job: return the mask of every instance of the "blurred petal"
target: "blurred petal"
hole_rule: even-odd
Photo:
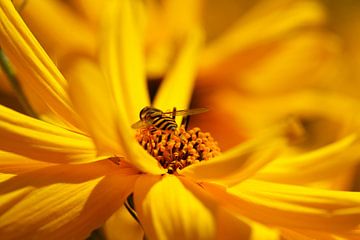
[[[283,150],[286,142],[284,137],[289,133],[289,130],[294,131],[288,127],[294,127],[288,124],[290,123],[285,123],[263,132],[253,139],[243,143],[227,151],[221,155],[213,159],[195,164],[189,166],[179,171],[178,173],[195,179],[199,181],[206,181],[215,182],[220,184],[231,185],[236,184],[254,175],[258,170],[262,168],[271,161],[275,159],[278,154]]]
[[[279,184],[253,180],[247,180],[231,188],[225,189],[205,184],[203,186],[225,205],[229,210],[264,224],[279,227],[336,233],[346,233],[357,228],[360,223],[360,193],[340,191],[333,191],[310,188],[291,185]]]
[[[218,223],[218,239],[240,239],[259,240],[257,239],[266,240],[281,240],[278,230],[260,224],[240,216],[222,207],[220,207],[218,211],[217,219]]]
[[[45,122],[24,115],[0,105],[0,149],[38,160],[47,162],[66,163],[76,163],[94,161],[96,156],[96,151],[90,139],[84,135],[67,130]]]
[[[104,6],[104,2],[101,0],[77,0],[75,1],[71,1],[67,3],[70,4],[71,4],[79,11],[88,19],[93,23],[96,24],[98,24],[101,18],[101,14]]]
[[[254,92],[258,94],[277,93],[287,93],[288,91],[297,90],[302,87],[321,86],[328,88],[341,80],[340,71],[341,62],[340,61],[340,45],[338,40],[335,36],[328,34],[316,32],[310,32],[308,33],[301,33],[282,40],[265,50],[264,56],[255,58],[256,63],[249,68],[237,72],[229,70],[227,77],[235,82],[239,88],[244,89],[249,92]],[[307,63],[305,64],[297,64],[299,63]]]
[[[281,233],[282,237],[286,240],[311,240],[315,239],[324,240],[346,240],[343,238],[341,238],[332,234],[315,232],[301,230],[297,231],[292,230],[288,229],[281,229]]]
[[[95,54],[96,48],[96,41],[95,34],[83,18],[70,8],[63,1],[53,0],[41,1],[43,0],[33,0],[26,2],[26,6],[21,10],[21,15],[26,23],[49,55],[56,61],[61,61],[64,55],[74,52],[87,54],[91,55]],[[18,0],[19,2],[24,0]]]
[[[190,103],[191,97],[192,97],[193,87],[196,77],[195,77],[198,60],[199,52],[203,42],[203,32],[197,28],[192,31],[190,31],[173,68],[168,74],[163,82],[160,87],[155,97],[153,105],[157,108],[164,110],[172,110],[173,106],[179,109],[187,109]]]
[[[121,149],[116,131],[117,122],[115,102],[111,95],[111,90],[97,66],[92,62],[84,58],[71,61],[71,67],[66,71],[66,75],[69,75],[69,93],[74,106],[88,128],[93,140],[97,147],[99,154],[111,154],[123,152]]]
[[[239,239],[246,240],[250,240],[251,238],[251,231],[252,231],[249,225],[245,223],[227,210],[221,207],[218,211],[216,218],[217,220],[217,235],[216,239],[226,240]]]
[[[359,138],[357,134],[352,134],[331,144],[313,151],[310,151],[302,154],[298,154],[294,156],[282,157],[279,158],[256,173],[255,178],[270,181],[297,184],[303,184],[324,179],[330,179],[342,172],[346,172],[349,168],[354,166],[360,162],[359,155],[360,155],[359,148]]]
[[[251,239],[254,240],[260,239],[267,240],[282,240],[280,234],[277,229],[270,227],[265,226],[254,221],[248,221],[244,221],[250,224],[251,226],[252,231],[251,232]]]
[[[154,174],[161,174],[166,172],[155,159],[148,154],[137,142],[130,127],[132,123],[137,121],[140,110],[145,106],[150,105],[147,89],[143,63],[142,62],[141,47],[135,21],[134,10],[135,6],[132,1],[126,0],[121,2],[114,0],[108,1],[105,10],[104,45],[103,65],[106,73],[105,79],[113,91],[111,97],[115,98],[117,113],[117,132],[121,146],[123,146],[128,158],[125,159],[141,171]]]
[[[107,240],[126,240],[130,239],[135,240],[144,240],[144,233],[139,223],[132,217],[124,206],[123,206],[109,218],[103,227],[103,230]]]
[[[277,122],[282,119],[286,118],[290,115],[297,116],[301,119],[307,120],[308,119],[313,120],[320,119],[325,121],[319,123],[318,132],[306,132],[306,137],[311,141],[310,145],[320,145],[316,142],[327,142],[327,138],[331,139],[329,143],[339,136],[343,136],[353,129],[358,128],[360,116],[359,111],[360,102],[354,98],[343,94],[317,90],[304,90],[278,95],[264,97],[258,96],[243,95],[236,91],[232,90],[225,90],[216,94],[212,102],[214,107],[228,113],[227,117],[234,120],[238,125],[242,126],[242,129],[236,128],[233,130],[250,136],[269,125]],[[234,106],[228,103],[237,103],[237,109],[241,109],[241,111],[234,111]],[[228,138],[234,142],[230,134]],[[222,118],[216,120],[221,122]],[[221,126],[225,125],[225,123],[218,125]],[[325,124],[333,124],[328,126]]]
[[[142,108],[150,104],[147,88],[145,74],[143,59],[142,46],[139,29],[137,26],[137,21],[135,13],[136,7],[140,7],[135,2],[128,0],[123,1],[109,0],[105,9],[104,22],[104,46],[103,65],[107,74],[108,79],[112,88],[115,99],[119,109],[126,115],[130,124],[138,120],[139,113]]]
[[[199,24],[201,16],[201,10],[203,6],[203,0],[175,0],[171,1],[167,1],[163,2],[163,10],[165,15],[165,19],[167,19],[167,24],[169,25],[169,29],[175,33],[173,34],[182,34],[188,30],[193,28]]]
[[[207,49],[202,59],[202,71],[210,75],[214,72],[213,69],[222,64],[233,55],[238,54],[245,49],[257,49],[254,47],[267,43],[271,43],[277,40],[282,39],[287,36],[307,27],[311,27],[318,26],[324,23],[325,17],[320,5],[313,1],[301,1],[282,0],[278,1],[262,1],[250,10],[221,37],[213,42]],[[226,65],[221,66],[226,68]],[[226,69],[228,70],[228,65]]]
[[[103,161],[84,165],[58,165],[28,172],[10,178],[0,183],[1,204],[0,209],[0,234],[5,239],[25,239],[30,236],[37,239],[48,239],[51,235],[51,239],[85,239],[91,231],[101,226],[122,204],[124,200],[131,191],[136,178],[129,170],[119,168],[109,161]]]
[[[178,178],[172,175],[156,176],[144,176],[140,177],[136,183],[134,195],[135,204],[137,213],[145,231],[145,235],[152,239],[213,239],[215,236],[215,221],[214,217],[208,208],[190,191],[186,189]]]
[[[169,68],[173,63],[176,56],[177,45],[178,41],[184,37],[189,31],[189,29],[193,29],[198,26],[201,20],[203,8],[203,0],[183,0],[163,1],[145,0],[146,22],[146,30],[145,34],[146,52],[147,76],[153,79],[158,79],[163,78]]]
[[[69,98],[66,92],[66,82],[64,78],[34,37],[21,18],[9,0],[0,1],[0,44],[7,56],[18,71],[17,73],[25,86],[33,90],[32,94],[38,95],[56,115],[65,122],[73,126],[78,126],[78,121],[77,116],[74,112],[70,104]]]

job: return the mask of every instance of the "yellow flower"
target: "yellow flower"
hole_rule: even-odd
[[[347,93],[357,90],[354,76],[350,80],[347,75],[342,61],[341,43],[338,37],[328,32],[324,26],[327,20],[324,9],[315,1],[283,1],[264,1],[253,6],[241,15],[238,20],[210,42],[204,52],[200,67],[199,85],[195,97],[195,102],[200,105],[208,106],[213,110],[206,116],[218,123],[215,128],[211,121],[203,124],[219,141],[221,147],[227,149],[237,144],[239,140],[251,138],[260,130],[273,123],[290,116],[295,116],[304,124],[305,138],[295,146],[287,150],[286,157],[281,157],[267,166],[266,171],[278,181],[308,184],[319,181],[326,180],[332,188],[336,179],[351,176],[357,164],[357,154],[344,155],[348,161],[338,163],[343,171],[330,170],[336,175],[318,174],[325,170],[321,164],[297,165],[291,163],[300,153],[312,151],[320,152],[340,143],[350,134],[357,131],[359,126],[358,110],[360,101]],[[351,188],[351,180],[347,183],[342,188]],[[203,118],[199,117],[197,121],[202,122]],[[232,119],[231,124],[227,119]]]
[[[28,238],[45,239],[84,239],[93,230],[101,226],[133,194],[136,213],[142,227],[134,230],[143,231],[148,239],[223,239],[227,238],[258,239],[271,235],[275,240],[280,236],[291,239],[344,237],[348,239],[358,237],[360,220],[360,193],[322,190],[271,182],[253,177],[261,168],[275,158],[284,147],[289,125],[282,124],[212,159],[188,166],[172,174],[168,173],[155,158],[146,152],[138,143],[130,126],[138,120],[139,110],[151,104],[148,95],[139,33],[133,13],[137,5],[130,1],[107,1],[105,12],[106,19],[101,52],[101,69],[93,62],[85,58],[74,59],[64,77],[56,67],[28,29],[9,0],[0,2],[0,45],[16,68],[19,78],[46,106],[53,117],[36,119],[23,115],[3,106],[0,106],[0,222],[0,234],[3,239],[24,239]],[[187,108],[191,97],[197,57],[202,40],[201,30],[194,28],[186,38],[173,67],[160,87],[152,105],[161,109]],[[271,232],[261,224],[272,226],[275,230]]]

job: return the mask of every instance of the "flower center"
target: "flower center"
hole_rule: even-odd
[[[136,137],[137,140],[143,148],[155,158],[166,169],[168,169],[168,173],[174,173],[177,169],[181,169],[191,164],[210,159],[220,154],[220,149],[217,143],[208,132],[204,133],[198,128],[194,128],[190,130],[186,131],[183,125],[180,128],[173,131],[165,130],[157,130],[146,128],[137,130]]]

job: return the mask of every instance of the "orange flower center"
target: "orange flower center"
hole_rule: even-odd
[[[147,128],[139,129],[136,134],[136,139],[145,150],[158,160],[161,165],[168,170],[168,173],[174,173],[177,169],[181,169],[187,166],[204,160],[208,160],[220,154],[220,149],[217,143],[208,132],[204,133],[198,128],[194,128],[188,131],[185,130],[184,125],[174,131],[164,130],[156,130]]]

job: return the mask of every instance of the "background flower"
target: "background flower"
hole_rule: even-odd
[[[254,136],[262,129],[274,122],[280,121],[291,113],[295,113],[303,123],[306,135],[312,134],[294,148],[289,148],[286,156],[293,156],[292,158],[283,157],[268,169],[258,172],[255,178],[240,184],[234,184],[225,190],[221,187],[205,182],[212,181],[227,182],[229,169],[222,168],[215,162],[206,168],[195,167],[184,170],[184,175],[191,176],[198,180],[201,184],[194,184],[185,178],[178,179],[171,176],[162,178],[145,176],[139,181],[135,187],[142,197],[136,199],[140,217],[142,218],[145,230],[149,236],[161,236],[172,232],[174,226],[183,227],[182,222],[174,223],[168,219],[164,220],[162,213],[154,210],[157,203],[166,204],[170,203],[164,199],[159,199],[155,196],[167,194],[173,197],[171,201],[183,206],[187,210],[178,215],[191,216],[191,214],[183,214],[187,211],[192,212],[197,208],[203,209],[205,203],[205,213],[209,208],[212,212],[206,219],[209,224],[216,215],[216,223],[219,230],[217,237],[222,237],[229,232],[235,236],[243,235],[248,238],[252,227],[252,234],[259,234],[276,237],[280,231],[284,237],[291,238],[297,236],[302,239],[306,236],[315,237],[330,237],[327,232],[331,232],[348,238],[357,233],[343,231],[343,229],[355,228],[357,215],[356,208],[358,204],[356,200],[356,194],[346,193],[341,193],[345,199],[352,199],[345,204],[339,192],[331,192],[319,190],[311,190],[305,187],[299,187],[289,186],[282,183],[303,184],[308,185],[317,175],[322,170],[331,175],[344,157],[351,160],[345,167],[350,167],[357,162],[357,132],[353,133],[356,128],[356,119],[352,123],[353,117],[352,106],[357,106],[357,101],[336,95],[328,94],[320,95],[318,90],[325,86],[327,90],[332,84],[328,85],[328,75],[334,76],[327,71],[333,62],[332,57],[336,56],[337,50],[336,43],[334,49],[330,38],[330,46],[325,44],[325,53],[332,53],[324,58],[320,56],[315,65],[305,65],[305,69],[294,69],[292,64],[284,75],[294,79],[297,74],[301,75],[315,69],[325,67],[322,71],[303,82],[292,84],[275,74],[265,89],[262,83],[265,77],[261,75],[261,69],[282,69],[282,64],[275,65],[277,57],[281,59],[287,56],[291,56],[295,53],[300,53],[304,49],[318,50],[315,46],[319,46],[319,40],[328,39],[319,32],[311,30],[310,38],[296,36],[295,40],[290,36],[286,35],[287,31],[302,32],[308,33],[307,27],[319,27],[323,22],[323,13],[319,5],[312,1],[279,1],[279,2],[267,4],[263,2],[258,5],[248,6],[248,15],[244,14],[248,21],[240,20],[239,28],[234,29],[240,31],[240,36],[244,36],[244,33],[254,32],[253,38],[246,40],[245,36],[240,38],[244,42],[233,41],[233,32],[223,38],[215,34],[209,38],[208,50],[204,54],[204,63],[200,64],[199,83],[198,88],[202,91],[213,88],[217,88],[215,104],[210,107],[215,110],[213,118],[208,115],[204,122],[211,122],[208,127],[213,130],[219,130],[222,136],[226,136],[226,140],[235,143]],[[58,155],[51,154],[53,161],[67,160],[71,162],[79,160],[86,161],[93,157],[92,152],[96,146],[96,152],[102,154],[120,151],[132,148],[123,138],[117,139],[116,132],[110,130],[114,127],[111,114],[101,107],[105,105],[109,107],[107,100],[108,95],[98,95],[98,98],[92,98],[92,92],[99,92],[105,86],[84,84],[88,81],[85,76],[91,76],[92,81],[99,82],[103,77],[96,62],[90,61],[98,58],[102,61],[104,56],[93,56],[81,48],[81,44],[74,44],[73,48],[69,42],[69,50],[65,46],[61,53],[59,49],[49,47],[48,51],[58,57],[62,59],[63,65],[59,61],[58,66],[67,78],[63,77],[53,65],[44,60],[44,71],[38,76],[45,82],[38,82],[34,76],[34,67],[39,69],[38,62],[34,61],[32,66],[21,66],[26,60],[22,54],[28,50],[19,44],[21,51],[13,52],[9,55],[17,67],[18,74],[24,86],[31,87],[36,90],[31,95],[39,95],[41,99],[46,99],[44,106],[32,99],[32,103],[41,114],[41,118],[54,124],[70,128],[74,133],[67,133],[65,137],[70,141],[66,151],[74,149],[74,155],[62,152],[61,148],[56,151]],[[123,107],[116,110],[123,114],[131,119],[137,119],[137,115],[141,106],[145,104],[147,96],[145,91],[141,92],[144,88],[130,84],[127,79],[141,79],[142,69],[136,56],[140,55],[137,48],[133,47],[140,40],[134,37],[133,30],[126,25],[117,26],[117,17],[113,18],[111,14],[106,26],[110,26],[110,34],[113,29],[120,28],[119,32],[115,32],[116,42],[108,41],[108,48],[102,49],[101,53],[113,57],[114,62],[108,61],[104,66],[107,74],[114,79],[120,76],[123,84],[119,84],[115,81],[111,85],[116,92],[115,99]],[[165,69],[168,76],[174,80],[171,84],[165,84],[165,87],[159,89],[158,94],[165,96],[172,96],[167,99],[183,99],[180,105],[173,102],[163,102],[163,107],[173,105],[186,107],[191,91],[191,82],[184,88],[185,80],[194,72],[193,61],[188,61],[192,55],[183,55],[178,41],[183,40],[187,30],[184,26],[196,26],[198,18],[194,17],[188,22],[184,23],[181,19],[173,18],[169,25],[171,34],[158,35],[164,37],[153,42],[160,41],[171,54],[159,55],[163,59],[178,59],[180,67],[175,67],[168,71],[169,65],[164,65],[156,71],[152,71],[148,64],[148,75],[162,78]],[[34,158],[48,161],[47,156],[54,150],[43,145],[46,141],[46,134],[40,138],[32,135],[30,130],[29,134],[18,139],[23,144],[21,153]],[[313,116],[319,114],[326,119],[326,123],[335,118],[336,126],[341,125],[341,134],[334,136],[324,137],[323,131],[317,132],[318,129],[322,130],[323,126],[314,126],[314,132],[310,132]],[[241,109],[247,109],[234,117],[235,123],[230,129],[235,130],[234,126],[242,126],[241,132],[232,131],[228,136],[224,130],[227,124],[219,124],[213,129],[214,123],[221,123],[225,118],[226,107],[233,103],[241,104]],[[261,18],[276,20],[282,16],[290,13],[301,13],[293,15],[297,21],[290,21],[290,25],[274,24],[275,28],[260,28],[268,30],[256,36],[254,25],[265,23]],[[355,215],[344,215],[345,221],[341,217],[332,219],[334,222],[324,220],[323,215],[315,212],[319,204],[324,211],[332,211],[334,207],[339,208],[346,208]],[[255,55],[254,62],[260,61],[260,65],[253,66],[246,69],[246,78],[242,79],[243,69],[237,69],[242,63],[241,58],[245,52],[245,56],[250,57],[254,48],[262,54]],[[316,169],[312,172],[303,171],[305,175],[296,176],[290,179],[287,177],[300,169],[306,169],[323,160],[333,159],[330,163]],[[89,16],[83,2],[79,2],[67,6],[79,10],[81,16]],[[39,128],[32,120],[26,118],[21,121],[21,126],[42,129],[45,125]],[[224,41],[229,44],[224,45],[229,47],[228,51],[216,51],[216,41]],[[152,56],[156,56],[157,50],[152,53],[155,48],[149,40],[147,56],[150,64]],[[36,162],[29,165],[25,164],[20,168],[20,172],[11,172],[19,175],[28,167],[43,167],[40,163]],[[203,100],[197,100],[197,104],[206,104],[212,100],[212,94],[203,94]],[[135,165],[144,172],[148,170],[145,164],[135,157]],[[326,102],[328,109],[323,109],[317,106],[311,106],[313,102],[320,100]],[[279,226],[275,232],[253,221]],[[42,60],[47,59],[40,47],[36,45],[35,52]],[[87,24],[94,26],[99,25],[96,15],[94,18],[88,17]],[[339,118],[334,112],[335,107],[345,110],[344,117]],[[187,92],[168,91],[170,87],[182,86]],[[111,206],[113,211],[123,199],[124,192],[117,192],[120,201]],[[91,178],[103,176],[104,172],[96,167],[95,175],[87,176]],[[78,131],[86,133],[84,139],[73,139]],[[314,51],[309,55],[301,55],[299,59],[312,59],[313,54],[317,56]],[[304,111],[311,120],[310,128],[303,118]],[[55,72],[56,81],[49,80],[47,73]],[[290,209],[282,209],[289,201],[288,196],[292,196]],[[127,177],[115,174],[117,180],[107,182],[107,184],[123,181],[117,178]],[[110,232],[115,229],[106,225],[108,236],[116,236]],[[74,143],[81,144],[85,152],[76,152],[78,146]],[[4,109],[5,115],[14,116],[21,116]],[[232,65],[223,64],[232,59],[232,54],[236,55]],[[8,149],[14,149],[10,142],[2,146]],[[269,10],[275,10],[276,14],[265,17]],[[280,53],[280,57],[270,51],[274,47]],[[47,85],[42,83],[50,81],[51,94],[48,92]],[[185,204],[190,198],[193,204],[191,209]],[[227,112],[237,114],[232,105]],[[176,5],[165,5],[168,10],[176,8]],[[237,176],[237,182],[250,175]],[[264,204],[260,199],[272,199],[269,203]],[[91,226],[86,225],[87,230],[96,227],[90,220]],[[248,166],[257,170],[257,165],[251,165],[251,157]],[[21,132],[22,128],[15,128],[9,131]],[[196,234],[198,230],[193,225],[190,229]],[[62,101],[63,96],[65,100],[68,93],[71,101]],[[62,87],[67,85],[67,80],[70,86],[63,92]],[[224,85],[236,86],[230,91]],[[27,33],[26,28],[20,28],[20,33]],[[225,109],[224,114],[220,114],[216,109]],[[122,23],[127,15],[119,15]],[[305,210],[302,205],[304,201],[309,204]],[[122,142],[122,146],[118,150],[117,141]],[[77,179],[77,181],[86,182],[86,175],[83,179]],[[126,126],[119,129],[126,134]],[[215,172],[221,175],[221,180],[217,179]],[[296,222],[294,215],[300,219],[302,223]],[[148,221],[148,217],[154,217],[156,221]],[[86,140],[90,135],[93,145]],[[17,158],[19,156],[5,155],[5,157]],[[66,170],[77,173],[76,168]],[[170,190],[164,192],[164,186],[168,186]],[[28,146],[27,140],[36,144]],[[116,214],[112,219],[112,223],[116,222]],[[258,112],[256,117],[251,116],[253,112]],[[38,180],[43,184],[47,178]],[[138,16],[143,16],[139,7]],[[28,222],[23,226],[30,226],[32,222]],[[22,162],[32,161],[19,158]],[[191,8],[195,14],[198,8]],[[349,156],[343,153],[351,150]],[[175,188],[183,194],[172,190],[171,188]],[[215,203],[209,194],[215,196]],[[77,56],[77,51],[85,51]],[[126,89],[129,91],[124,93],[120,89]],[[305,140],[315,140],[312,144]],[[257,160],[261,155],[261,150],[259,155],[255,155]],[[277,178],[277,173],[285,174]],[[179,196],[184,197],[184,201],[180,201]],[[309,87],[316,91],[308,92]],[[127,105],[123,104],[125,95]],[[285,31],[278,36],[279,30]],[[17,189],[16,185],[8,190]],[[254,209],[263,209],[259,213]],[[224,81],[217,81],[224,76]],[[282,102],[288,103],[284,108]],[[259,161],[260,166],[266,162]],[[102,183],[103,178],[100,182],[94,182],[94,184]],[[199,186],[207,190],[205,193]],[[57,214],[61,215],[60,207]],[[211,37],[215,43],[210,43]],[[170,47],[165,43],[170,41]],[[50,175],[58,170],[49,172]],[[186,190],[181,187],[184,183]],[[323,53],[324,49],[320,49],[320,53]],[[86,144],[80,142],[85,139]],[[283,40],[284,34],[288,37]],[[121,187],[115,190],[122,191]],[[81,201],[85,198],[76,198]],[[231,232],[238,229],[240,232]],[[19,168],[14,166],[10,164],[12,168]],[[273,170],[286,170],[277,172]],[[181,233],[187,234],[189,232],[185,231]],[[302,177],[307,174],[307,179]],[[270,110],[264,113],[264,109]],[[321,139],[315,139],[318,135]],[[16,40],[22,41],[21,37]],[[34,147],[45,146],[35,149]],[[105,30],[109,28],[98,28]],[[91,166],[89,172],[93,171]],[[12,53],[17,56],[10,56]],[[139,24],[141,30],[141,20]],[[126,41],[123,36],[127,36]],[[248,208],[253,209],[248,212]],[[155,226],[160,223],[160,227]],[[190,6],[199,6],[195,4]],[[180,27],[176,25],[180,23]],[[223,140],[223,144],[227,142]]]

